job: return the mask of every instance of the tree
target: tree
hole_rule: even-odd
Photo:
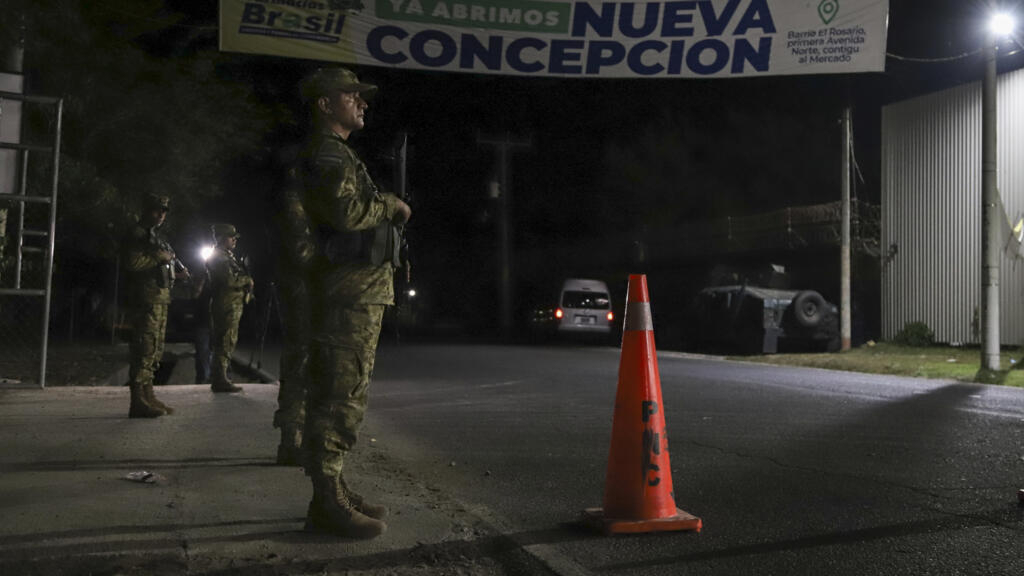
[[[259,153],[263,137],[277,120],[281,112],[255,101],[248,85],[220,77],[225,57],[213,50],[166,51],[170,31],[183,27],[181,16],[165,10],[159,0],[105,0],[101,2],[80,2],[76,0],[14,0],[13,12],[23,17],[6,19],[0,37],[9,46],[20,33],[24,36],[27,92],[64,98],[57,241],[93,256],[110,257],[116,248],[124,213],[133,209],[146,192],[171,196],[178,226],[207,202],[221,194],[221,168],[236,158]],[[45,134],[54,119],[41,112],[26,116],[27,139]],[[213,34],[211,30],[198,30],[198,34]]]

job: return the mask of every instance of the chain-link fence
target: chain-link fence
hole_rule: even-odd
[[[37,384],[41,381],[43,299],[39,297],[4,295],[0,297],[0,384]]]
[[[757,250],[810,248],[824,246],[839,246],[841,230],[841,202],[832,202],[823,204],[785,208],[769,212],[746,216],[730,217],[704,222],[697,222],[683,227],[674,234],[673,243],[675,252],[706,253],[711,245],[717,253],[739,253]],[[851,205],[851,239],[854,250],[877,257],[879,252],[880,207],[866,203],[854,201]]]

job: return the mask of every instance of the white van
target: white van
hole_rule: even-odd
[[[563,284],[557,306],[553,312],[558,334],[571,335],[579,335],[606,336],[611,334],[613,323],[615,319],[607,286],[603,281],[587,279],[566,279]]]

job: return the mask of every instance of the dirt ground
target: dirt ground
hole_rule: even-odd
[[[67,344],[67,343],[51,345],[48,350],[47,375],[47,386],[101,386],[108,385],[108,380],[127,360],[127,345],[122,343],[113,344],[109,342],[102,342]]]

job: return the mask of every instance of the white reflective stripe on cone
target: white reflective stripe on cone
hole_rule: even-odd
[[[650,304],[649,302],[629,302],[627,305],[624,330],[629,331],[653,331],[653,325]]]

